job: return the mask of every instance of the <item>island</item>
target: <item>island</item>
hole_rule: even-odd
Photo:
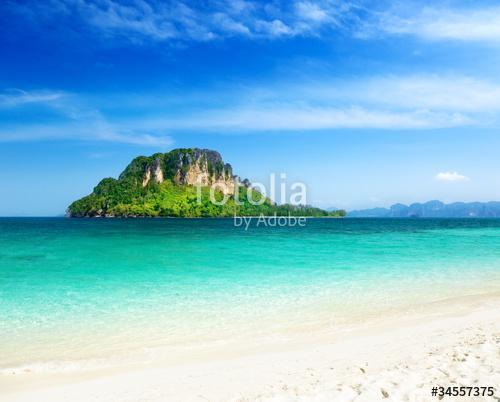
[[[274,216],[343,217],[347,214],[344,210],[327,211],[307,205],[277,204],[253,187],[248,179],[240,180],[239,176],[233,174],[231,165],[224,162],[219,152],[212,150],[196,148],[179,148],[166,153],[157,153],[149,157],[143,156],[136,157],[117,178],[105,178],[93,189],[92,193],[72,203],[67,210],[67,217],[216,217],[245,216]]]
[[[389,208],[377,208],[349,211],[348,216],[354,218],[500,218],[500,202],[491,201],[489,202],[458,202],[446,204],[438,200],[433,200],[423,203],[415,203],[408,205],[399,203],[393,205]]]

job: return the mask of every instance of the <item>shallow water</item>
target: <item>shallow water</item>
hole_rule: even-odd
[[[232,219],[141,219],[103,220],[51,218],[13,219],[0,219],[0,368],[25,366],[47,362],[106,357],[154,347],[226,340],[248,335],[265,336],[277,332],[320,325],[332,328],[371,315],[380,315],[389,310],[410,310],[424,303],[460,296],[500,290],[500,220],[449,219],[309,219],[305,227],[269,227],[252,225],[247,231],[242,227],[234,227]]]

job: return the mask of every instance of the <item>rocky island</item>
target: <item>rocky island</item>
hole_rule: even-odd
[[[345,217],[345,211],[337,211],[329,212],[309,206],[285,204],[278,205],[255,189],[247,179],[243,180],[233,173],[231,165],[225,162],[217,151],[196,148],[174,149],[167,153],[157,153],[149,157],[139,156],[130,163],[117,179],[105,178],[96,186],[91,194],[72,203],[66,212],[69,217],[211,217],[273,215],[311,216],[318,217]]]
[[[349,217],[358,218],[500,218],[500,202],[491,201],[489,202],[458,202],[446,204],[438,200],[434,200],[423,203],[414,203],[407,205],[399,203],[393,205],[389,208],[376,208],[361,210],[349,211]]]

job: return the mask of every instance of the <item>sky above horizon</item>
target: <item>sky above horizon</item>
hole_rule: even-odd
[[[133,0],[73,0],[21,1],[3,0],[0,9],[0,216],[62,215],[70,202],[88,193],[104,177],[116,177],[134,157],[184,147],[216,148],[238,175],[267,185],[270,173],[287,173],[287,184],[298,180],[307,184],[307,202],[316,206],[354,209],[439,199],[445,202],[500,200],[500,3],[492,1],[392,1],[278,0],[265,2],[253,0],[175,1]]]

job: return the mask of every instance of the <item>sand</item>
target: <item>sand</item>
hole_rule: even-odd
[[[162,358],[145,364],[125,364],[121,367],[63,372],[49,370],[44,372],[17,371],[0,375],[0,401],[73,401],[358,401],[439,401],[439,397],[430,395],[433,386],[496,386],[496,397],[459,397],[445,396],[442,400],[465,401],[500,401],[500,294],[491,294],[444,301],[427,305],[412,313],[406,312],[373,318],[342,331],[329,330],[304,332],[285,338],[270,338],[265,342],[251,343],[237,347],[231,344],[185,350],[169,359]]]

